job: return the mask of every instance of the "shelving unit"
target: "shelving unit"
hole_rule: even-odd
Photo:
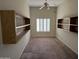
[[[21,15],[17,14],[14,10],[0,10],[1,22],[2,34],[2,38],[3,44],[13,44],[17,43],[18,40],[29,30],[30,30],[30,19]]]
[[[58,19],[58,28],[62,28],[62,23],[63,19]]]
[[[72,17],[70,21],[70,24],[73,24],[75,26],[70,26],[70,31],[78,33],[78,17]]]
[[[58,19],[58,28],[60,28],[64,30],[74,32],[78,32],[78,17],[66,17],[68,18]]]

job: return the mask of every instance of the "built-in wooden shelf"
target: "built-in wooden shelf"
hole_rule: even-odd
[[[21,15],[17,13],[13,10],[0,10],[1,24],[2,34],[2,38],[3,44],[13,44],[17,43],[17,40],[18,42],[20,38],[29,30],[30,30],[30,19]]]
[[[78,17],[77,16],[75,17],[69,17],[61,19],[58,19],[58,25],[57,23],[58,27],[59,28],[69,31],[74,32],[78,32]]]

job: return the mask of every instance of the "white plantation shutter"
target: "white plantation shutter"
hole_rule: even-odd
[[[37,18],[36,21],[36,31],[39,32],[50,32],[50,18]]]

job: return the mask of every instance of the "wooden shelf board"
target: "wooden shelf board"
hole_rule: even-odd
[[[71,24],[60,24],[60,23],[57,25],[68,25],[73,26],[77,26],[79,25]]]
[[[25,27],[31,25],[29,24],[25,25],[24,25],[16,27],[16,29]]]

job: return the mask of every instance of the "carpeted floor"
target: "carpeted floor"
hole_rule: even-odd
[[[76,54],[71,51],[70,49],[65,46],[63,46],[65,45],[61,43],[58,39],[54,38],[31,38],[31,40],[26,47],[20,59],[78,59]]]

